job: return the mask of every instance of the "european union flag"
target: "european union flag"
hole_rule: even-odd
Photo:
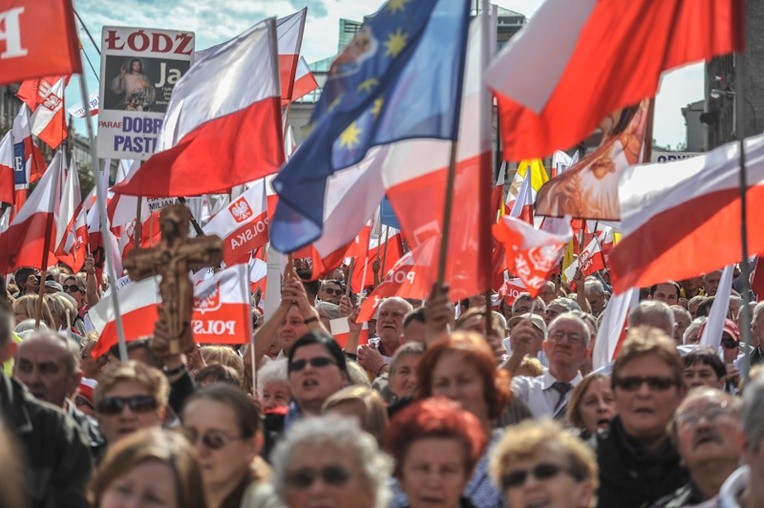
[[[321,236],[327,178],[337,171],[360,162],[371,147],[411,138],[457,139],[464,60],[469,19],[469,2],[465,0],[389,0],[368,21],[332,64],[322,94],[310,120],[312,132],[274,179],[273,185],[280,198],[271,226],[271,243],[282,252],[291,252],[312,242]]]

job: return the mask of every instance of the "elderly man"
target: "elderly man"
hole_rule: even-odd
[[[36,398],[59,407],[77,423],[93,452],[94,457],[98,457],[105,441],[98,428],[97,422],[77,409],[71,398],[79,386],[82,375],[79,365],[80,355],[79,348],[70,340],[60,335],[49,332],[39,332],[30,336],[20,344],[16,353],[13,374],[16,379],[25,385]]]
[[[634,308],[630,312],[628,316],[628,327],[631,329],[642,326],[657,328],[666,333],[669,337],[673,337],[675,325],[673,313],[668,305],[663,302],[655,300],[646,300],[641,302]]]
[[[566,313],[559,316],[550,323],[548,335],[541,345],[550,365],[543,375],[535,377],[517,376],[512,379],[512,392],[526,404],[535,418],[547,416],[559,419],[564,418],[571,390],[583,379],[580,370],[586,359],[586,352],[590,339],[590,331],[584,321],[572,314]],[[513,355],[530,352],[533,342],[528,340],[519,340],[513,347]]]
[[[722,273],[722,270],[717,270],[710,272],[706,273],[703,277],[703,285],[706,296],[715,296],[717,292],[721,277]]]
[[[591,308],[591,314],[598,317],[604,310],[608,301],[608,296],[603,284],[600,280],[592,276],[586,277],[584,284],[585,294]]]
[[[676,411],[670,427],[670,433],[683,463],[690,473],[690,481],[673,493],[657,501],[650,508],[677,508],[699,504],[717,495],[723,483],[737,469],[741,449],[736,441],[736,435],[740,422],[740,410],[741,404],[738,398],[713,388],[698,388],[689,394]]]
[[[85,489],[93,464],[90,452],[75,422],[61,411],[50,404],[37,400],[21,383],[8,377],[0,370],[0,421],[17,437],[25,464],[18,464],[24,471],[26,492],[34,508],[52,506],[60,508],[87,506]],[[15,349],[15,344],[11,339],[12,321],[9,313],[0,309],[0,363],[10,359]]]
[[[764,506],[764,376],[758,375],[746,386],[743,396],[743,405],[741,415],[741,425],[737,427],[736,438],[742,449],[741,457],[743,465],[733,472],[722,485],[718,495],[712,499],[697,506],[705,508],[728,507],[732,508]]]
[[[751,337],[751,344],[756,346],[750,355],[750,359],[751,365],[755,365],[764,363],[764,353],[762,352],[764,347],[764,300],[756,304],[752,312],[751,327],[752,334]]]
[[[692,316],[685,308],[680,305],[672,305],[670,308],[674,316],[675,325],[673,337],[678,344],[682,344],[685,330],[687,329],[692,321]]]
[[[345,293],[341,283],[337,280],[325,280],[321,282],[321,286],[317,296],[319,300],[337,305],[339,305],[340,299]]]
[[[361,346],[358,351],[358,363],[375,376],[381,375],[388,367],[390,361],[395,352],[404,341],[404,317],[413,310],[413,306],[401,297],[391,297],[383,300],[377,311],[376,331],[379,339],[376,345],[372,344]]]

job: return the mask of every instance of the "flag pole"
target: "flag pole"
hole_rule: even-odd
[[[443,220],[443,228],[438,268],[437,285],[442,286],[444,282],[446,267],[446,258],[450,234],[451,214],[453,203],[453,198],[455,178],[455,171],[457,152],[457,141],[452,140],[450,152],[449,167],[447,175],[445,200]]]
[[[111,243],[108,239],[107,214],[104,191],[99,176],[98,160],[88,97],[87,85],[84,75],[80,74],[80,87],[85,113],[85,120],[91,151],[91,171],[96,183],[96,199],[99,212],[99,226],[103,242],[108,274],[112,288],[111,294],[112,304],[114,309],[120,359],[123,363],[128,361],[124,330],[117,293],[115,269],[112,262],[113,256]]]
[[[745,150],[745,63],[744,52],[740,51],[734,55],[736,62],[735,70],[736,80],[735,106],[736,110],[736,128],[739,147],[739,187],[741,206],[741,270],[742,288],[741,295],[743,299],[742,313],[741,334],[744,345],[745,357],[742,366],[742,375],[744,382],[748,382],[750,367],[751,319],[749,302],[751,297],[750,276],[747,223],[747,182]]]
[[[492,262],[492,238],[491,231],[492,225],[497,219],[491,208],[492,202],[492,188],[495,181],[494,168],[498,169],[498,165],[493,164],[493,158],[489,157],[488,161],[481,160],[479,173],[481,177],[479,183],[479,192],[481,208],[479,214],[479,244],[481,258],[480,262],[482,269],[483,284],[485,289],[484,295],[486,302],[485,323],[487,336],[491,333],[492,323],[492,273],[493,269]],[[480,19],[483,37],[481,39],[481,68],[485,69],[489,55],[489,37],[495,37],[495,32],[489,29],[489,4],[488,0],[483,0],[479,4],[480,8],[476,14]],[[483,85],[480,94],[482,110],[488,115],[487,121],[493,124],[493,111],[491,99]]]
[[[390,225],[386,226],[385,239],[385,244],[383,250],[382,258],[381,263],[380,272],[384,273],[386,264],[387,253],[388,249],[389,231]]]
[[[345,290],[345,296],[350,297],[351,291],[352,280],[353,270],[354,272],[356,258],[354,256],[350,261],[348,272],[348,279]],[[361,284],[363,285],[364,280]]]

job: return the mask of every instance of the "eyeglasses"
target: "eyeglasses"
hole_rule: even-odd
[[[583,338],[580,334],[573,332],[567,332],[560,330],[552,332],[549,336],[549,340],[556,342],[560,342],[563,338],[567,337],[569,341],[573,344],[578,344],[582,342]]]
[[[303,370],[309,362],[312,367],[317,368],[325,367],[329,365],[336,365],[338,364],[331,359],[326,357],[315,357],[313,358],[296,360],[290,363],[288,368],[289,372],[298,372]]]
[[[323,291],[328,295],[332,295],[339,296],[343,295],[344,291],[341,289],[324,288]]]
[[[133,413],[146,413],[155,410],[158,406],[158,402],[154,397],[146,395],[137,395],[129,397],[106,397],[97,405],[97,411],[104,415],[117,415],[121,413],[127,405]]]
[[[286,479],[287,484],[296,489],[303,490],[309,488],[319,476],[325,484],[332,486],[341,486],[346,484],[350,477],[350,472],[346,469],[338,465],[329,465],[319,470],[308,468],[302,468],[287,474]]]
[[[89,400],[79,395],[74,398],[74,404],[78,407],[86,406],[90,408],[94,408],[92,404]]]
[[[64,292],[79,292],[81,291],[79,287],[76,285],[62,285]]]
[[[614,380],[614,386],[619,387],[626,391],[636,391],[646,382],[650,389],[656,391],[665,391],[678,384],[676,380],[670,377],[650,376],[645,377],[635,376],[630,376]]]
[[[219,431],[209,431],[200,435],[194,431],[188,429],[184,429],[183,432],[185,436],[192,445],[196,445],[199,440],[208,448],[212,450],[217,450],[222,448],[234,441],[237,441],[243,439],[242,437],[236,438],[230,437]]]
[[[520,487],[526,483],[529,475],[533,476],[538,480],[547,480],[555,477],[564,472],[569,474],[578,481],[583,481],[586,477],[580,473],[556,464],[548,463],[542,463],[529,470],[519,470],[508,472],[502,475],[501,480],[501,486],[503,490]]]
[[[721,345],[726,349],[733,349],[737,347],[738,347],[738,342],[731,338],[725,337],[721,339]]]
[[[708,424],[714,424],[719,418],[732,415],[732,411],[727,402],[723,400],[723,402],[713,407],[706,406],[698,408],[695,408],[679,413],[676,417],[678,425],[696,425],[704,418]]]

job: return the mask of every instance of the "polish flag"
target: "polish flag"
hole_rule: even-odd
[[[344,349],[350,336],[349,318],[346,317],[330,320],[330,330],[334,339],[338,344],[340,348]],[[361,330],[358,339],[358,346],[368,344],[369,335],[368,322],[363,322]]]
[[[193,308],[191,322],[193,336],[196,343],[240,344],[249,342],[251,335],[250,296],[248,284],[247,264],[232,266],[203,281],[194,288]],[[161,302],[159,295],[160,277],[154,277],[135,282],[131,282],[118,291],[126,342],[152,335]],[[104,298],[87,312],[93,327],[99,334],[99,339],[93,349],[93,356],[97,357],[108,351],[112,346],[118,343],[114,310],[110,299]]]
[[[374,276],[371,269],[374,262],[379,258],[381,275],[387,273],[403,255],[403,245],[401,235],[399,230],[385,226],[388,232],[386,241],[384,235],[378,238],[372,238],[366,237],[368,240],[367,245],[369,249],[365,252],[361,252],[354,265],[351,280],[351,287],[353,291],[357,293],[369,286],[373,286],[374,282]],[[364,268],[366,266],[366,275],[364,280]],[[381,265],[384,258],[384,266]]]
[[[319,88],[319,86],[304,57],[300,56],[295,73],[294,86],[291,96],[291,101],[296,101],[311,92]]]
[[[63,186],[60,204],[56,218],[56,230],[55,245],[57,258],[66,264],[76,273],[81,269],[85,261],[88,238],[86,215],[80,195],[80,182],[76,168],[70,168]]]
[[[267,263],[265,260],[254,257],[252,257],[249,262],[249,273],[250,291],[254,295],[259,287],[262,297],[263,299],[265,295],[267,278]]]
[[[158,151],[128,180],[113,187],[116,193],[156,197],[200,195],[206,193],[227,192],[230,188],[275,172],[284,162],[275,20],[269,19],[256,25],[237,37],[219,46],[196,62],[175,86],[158,144]],[[221,89],[221,82],[230,85]]]
[[[512,305],[520,293],[528,291],[524,282],[518,277],[514,278],[508,278],[501,286],[498,291],[498,296],[505,299],[505,301],[508,305]]]
[[[57,151],[46,172],[8,228],[0,237],[0,273],[9,273],[18,267],[24,266],[46,268],[57,264],[57,257],[49,250],[54,248],[53,241],[56,234],[56,227],[54,219],[59,191],[64,172],[64,156]],[[43,267],[44,247],[47,239],[49,241],[48,266]]]
[[[710,347],[715,350],[721,346],[721,341],[724,327],[729,311],[729,302],[733,279],[734,265],[727,265],[724,269],[721,275],[718,288],[706,322],[700,331],[699,347]]]
[[[561,258],[565,246],[572,237],[572,231],[567,221],[561,219],[555,233],[540,230],[536,229],[522,221],[514,218],[505,216],[497,223],[492,228],[494,238],[504,246],[509,271],[519,277],[525,285],[531,297],[536,297],[549,276]]]
[[[563,273],[567,279],[572,281],[576,272],[579,268],[584,276],[591,275],[606,268],[605,259],[601,246],[599,233],[598,235],[594,235],[585,247],[574,261],[564,269]]]
[[[531,175],[529,171],[523,181],[516,199],[513,204],[509,216],[515,218],[517,218],[531,225],[534,225],[534,217],[533,208],[535,199],[531,185]]]
[[[67,136],[64,103],[64,90],[68,81],[69,76],[52,76],[48,77],[28,80],[20,86],[17,96],[31,109],[32,115],[30,120],[32,133],[55,150]]]
[[[268,239],[268,223],[265,188],[265,181],[261,178],[248,190],[235,199],[223,210],[219,212],[204,226],[203,230],[206,235],[217,235],[223,240],[223,261],[229,266],[241,263],[245,263],[249,260],[251,252],[267,243]]]
[[[5,135],[0,142],[0,202],[11,204],[15,203],[14,162],[14,151],[13,142],[11,138],[11,133],[9,130]]]
[[[283,108],[295,99],[296,72],[299,67],[299,57],[307,11],[307,6],[299,11],[283,18],[279,18],[276,23],[277,34],[278,62],[281,87],[281,104]]]
[[[639,289],[633,288],[623,293],[612,296],[609,301],[602,318],[602,322],[598,331],[592,355],[592,362],[594,371],[603,367],[614,360],[626,335],[627,318],[630,310],[638,304],[639,296]]]
[[[661,73],[665,70],[742,49],[744,45],[743,0],[546,0],[529,22],[492,62],[485,74],[485,81],[498,97],[505,160],[551,155],[557,149],[574,146],[594,130],[600,120],[612,112],[637,103],[656,94]]]
[[[620,179],[619,192],[622,215],[622,239],[610,252],[610,270],[615,292],[621,292],[631,287],[646,287],[667,280],[682,280],[737,262],[740,257],[740,230],[741,214],[739,194],[739,142],[734,142],[720,147],[704,155],[672,162],[639,166],[627,169]],[[762,216],[764,200],[764,135],[758,135],[745,140],[747,180],[749,187],[747,192],[748,218]],[[748,225],[748,249],[751,254],[764,254],[764,229]]]

